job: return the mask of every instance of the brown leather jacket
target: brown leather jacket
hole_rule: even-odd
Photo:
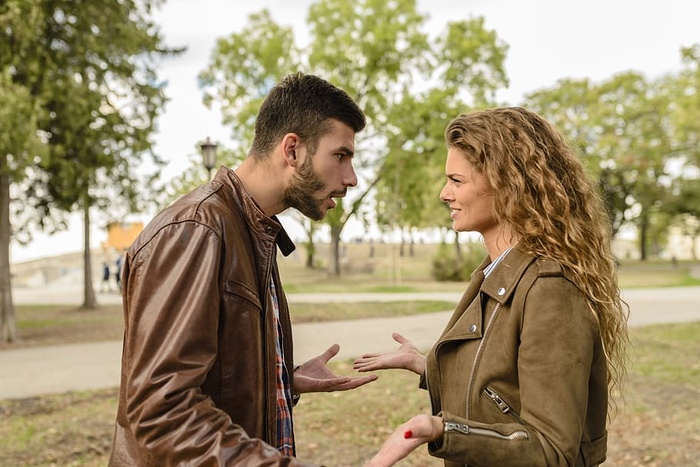
[[[597,324],[583,294],[559,264],[549,260],[537,259],[520,251],[516,247],[508,253],[490,275],[484,280],[483,269],[491,261],[487,258],[477,270],[444,332],[428,355],[427,366],[427,383],[435,415],[440,413],[447,424],[442,442],[429,444],[430,453],[444,459],[447,466],[591,466],[601,464],[606,458],[607,368]]]
[[[236,465],[309,465],[281,455],[274,447],[276,439],[276,359],[271,298],[271,280],[276,284],[287,369],[293,369],[292,335],[287,303],[280,282],[276,258],[276,244],[285,256],[293,251],[294,245],[276,219],[266,216],[246,193],[240,181],[232,170],[222,167],[211,181],[180,199],[156,216],[130,248],[126,256],[123,277],[123,294],[125,325],[119,405],[110,461],[110,466]]]

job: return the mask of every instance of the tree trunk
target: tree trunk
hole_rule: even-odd
[[[314,234],[316,229],[312,220],[308,220],[308,228],[305,229],[307,235],[308,241],[305,246],[306,256],[306,262],[305,267],[308,269],[314,269],[315,258],[316,248],[314,241]]]
[[[640,240],[640,261],[646,261],[648,256],[647,250],[648,236],[648,219],[645,214],[642,214],[640,220],[639,226]]]
[[[463,257],[461,246],[459,240],[459,232],[455,231],[455,237],[454,242],[455,252],[457,259],[461,261]]]
[[[6,171],[6,160],[4,156],[0,158],[0,277],[0,338],[6,342],[15,342],[17,335],[14,306],[12,298],[11,275],[9,254],[10,250],[11,226],[9,217],[10,207],[10,178]]]
[[[308,269],[314,269],[315,246],[313,239],[310,238],[306,245],[306,260],[305,267]]]
[[[94,290],[93,281],[91,252],[90,243],[91,245],[90,236],[91,221],[90,219],[89,204],[86,200],[83,207],[84,219],[84,301],[81,309],[93,310],[97,308],[98,306]]]
[[[409,252],[409,256],[414,258],[415,254],[415,241],[414,232],[412,228],[409,232],[410,239]]]
[[[340,235],[342,231],[342,226],[332,225],[330,229],[331,238],[330,251],[330,264],[329,271],[332,276],[339,277],[341,274],[340,251]]]

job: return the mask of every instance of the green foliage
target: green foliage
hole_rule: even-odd
[[[694,144],[683,142],[697,137],[697,126],[693,129],[700,107],[696,102],[693,114],[693,104],[698,88],[691,85],[700,83],[689,71],[679,77],[668,76],[651,81],[637,72],[624,72],[598,83],[593,83],[588,80],[560,80],[555,87],[534,92],[526,96],[525,105],[539,112],[561,128],[580,153],[591,175],[596,181],[606,205],[614,234],[625,224],[635,225],[640,234],[640,251],[642,259],[648,256],[648,249],[664,242],[665,232],[673,219],[670,210],[672,180],[678,176],[677,165],[682,160],[692,160],[689,149]],[[680,102],[688,102],[688,110],[679,107]],[[695,116],[690,120],[688,111]],[[680,132],[681,126],[687,132]]]
[[[285,75],[298,69],[319,75],[342,88],[358,101],[368,117],[368,126],[357,138],[357,163],[359,187],[325,218],[333,239],[337,242],[348,219],[357,215],[376,219],[381,227],[419,227],[436,224],[434,212],[439,202],[436,195],[443,180],[444,151],[443,132],[448,121],[471,105],[485,105],[492,102],[495,91],[507,85],[504,66],[507,47],[498,38],[495,31],[485,29],[482,17],[448,24],[440,35],[431,39],[425,30],[427,15],[418,11],[416,0],[318,0],[311,5],[307,18],[310,35],[309,44],[302,49],[295,46],[291,29],[277,25],[266,10],[251,16],[244,30],[218,42],[209,65],[200,75],[205,104],[219,106],[240,150],[251,141],[255,112],[271,86]],[[367,199],[375,199],[375,210],[362,205]]]
[[[249,17],[249,24],[240,32],[218,40],[211,57],[210,65],[199,74],[199,81],[204,93],[203,102],[210,108],[215,104],[220,108],[223,115],[223,123],[231,127],[231,138],[237,144],[230,152],[221,154],[223,163],[233,166],[246,155],[247,147],[253,138],[255,118],[262,101],[272,87],[285,75],[295,72],[301,68],[300,52],[295,45],[292,27],[282,27],[275,23],[267,9]]]
[[[33,169],[18,180],[22,199],[15,207],[25,215],[21,219],[40,229],[51,225],[50,219],[80,207],[92,206],[109,207],[112,215],[119,216],[139,207],[153,187],[157,172],[146,173],[142,164],[144,155],[150,155],[151,163],[157,168],[162,162],[152,151],[151,137],[155,121],[165,102],[162,84],[157,81],[155,70],[158,57],[174,52],[163,47],[158,31],[148,15],[160,1],[112,0],[96,3],[63,2],[55,0],[10,1],[0,10],[3,50],[0,68],[9,71],[14,85],[25,89],[40,108],[34,114],[49,156],[35,158],[36,148],[23,148]],[[36,215],[27,216],[27,208],[35,208]]]
[[[0,164],[0,172],[4,175],[10,175],[10,179],[14,181],[22,176],[24,169],[33,162],[32,154],[36,154],[39,158],[45,154],[44,147],[37,135],[37,116],[39,112],[39,107],[27,89],[14,83],[9,69],[0,70],[0,156],[3,160]]]
[[[432,277],[438,281],[448,281],[457,282],[470,280],[471,275],[484,259],[486,254],[485,249],[481,243],[471,242],[459,247],[459,254],[455,245],[451,245],[446,243],[442,243],[432,261]]]

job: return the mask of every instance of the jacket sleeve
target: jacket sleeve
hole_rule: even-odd
[[[127,331],[124,346],[124,370],[126,427],[140,447],[155,465],[303,465],[295,459],[283,456],[274,448],[257,439],[252,439],[206,396],[200,389],[217,356],[217,332],[221,292],[219,274],[221,239],[209,228],[192,221],[166,226],[138,251],[134,252],[130,262],[124,298]]]
[[[588,388],[595,348],[599,338],[598,327],[583,295],[571,282],[560,276],[537,278],[526,297],[522,318],[517,363],[520,392],[520,413],[515,415],[511,422],[487,424],[465,419],[446,412],[440,413],[453,429],[446,432],[440,445],[433,443],[428,447],[433,455],[471,465],[526,466],[573,466],[577,458],[588,408]]]

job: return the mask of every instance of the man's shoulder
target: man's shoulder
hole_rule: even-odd
[[[235,203],[231,201],[231,196],[221,196],[221,186],[206,184],[184,195],[155,215],[153,219],[149,222],[136,240],[134,247],[139,248],[138,244],[145,244],[161,233],[167,233],[176,230],[186,231],[193,229],[203,229],[208,230],[215,234],[220,235],[226,223],[235,222],[238,216]]]

